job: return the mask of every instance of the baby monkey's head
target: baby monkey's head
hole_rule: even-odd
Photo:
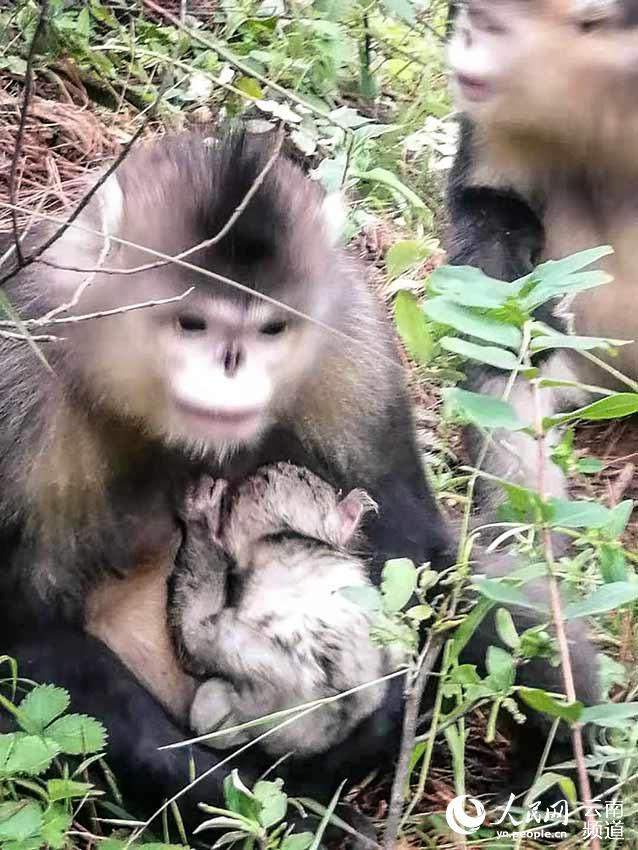
[[[366,513],[377,508],[374,502],[363,490],[355,489],[343,497],[323,480],[305,468],[283,462],[262,467],[253,474],[237,483],[229,484],[224,481],[209,482],[208,493],[212,514],[209,519],[215,540],[232,557],[239,561],[248,553],[252,545],[271,535],[291,533],[318,540],[339,549],[346,550],[354,544]]]

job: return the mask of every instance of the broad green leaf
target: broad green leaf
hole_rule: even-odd
[[[613,253],[613,248],[609,245],[604,245],[574,253],[560,260],[548,260],[538,266],[533,273],[534,277],[543,282],[553,281],[572,274]]]
[[[565,499],[554,498],[549,501],[551,509],[551,524],[558,527],[571,528],[602,528],[612,520],[612,513],[610,509],[596,502],[572,501]]]
[[[524,298],[522,303],[524,308],[530,312],[542,304],[559,297],[570,295],[609,283],[613,278],[604,271],[584,271],[565,278],[536,286],[529,295]]]
[[[106,733],[103,725],[93,718],[77,714],[72,714],[61,717],[46,728],[46,737],[56,742],[59,746],[62,752],[71,755],[83,755],[101,751],[106,745]]]
[[[403,240],[393,245],[389,250],[386,256],[386,264],[387,272],[390,278],[394,279],[405,273],[409,269],[419,265],[422,261],[428,257],[431,252],[427,244],[422,241],[414,240]]]
[[[383,569],[381,588],[384,609],[389,612],[401,611],[410,600],[416,587],[417,575],[416,568],[411,560],[403,558],[404,559],[395,559],[387,561]]]
[[[608,544],[602,544],[598,550],[598,555],[602,579],[607,584],[618,582],[623,582],[627,580],[627,571],[625,554],[619,547]]]
[[[245,76],[241,76],[233,82],[234,87],[245,93],[250,97],[259,100],[263,99],[264,95],[262,88],[254,78]]]
[[[624,703],[615,703],[609,702],[599,705],[586,707],[583,711],[581,718],[583,723],[592,723],[599,726],[608,727],[621,727],[626,725],[626,721],[638,717],[638,702]]]
[[[623,340],[612,340],[604,338],[579,336],[573,335],[548,335],[535,337],[530,344],[530,350],[534,352],[538,352],[551,349],[562,348],[580,351],[592,350],[598,348],[608,349],[618,347],[629,344],[629,341]]]
[[[342,588],[340,591],[347,599],[367,610],[377,612],[382,610],[383,604],[381,595],[378,589],[370,586],[353,586]]]
[[[511,351],[493,346],[484,346],[454,337],[445,337],[440,340],[441,347],[463,357],[507,371],[516,370],[519,366],[517,358]]]
[[[82,798],[92,791],[93,787],[90,783],[80,782],[68,779],[52,779],[47,782],[48,799],[52,802],[71,799]]]
[[[634,582],[616,582],[602,586],[580,601],[571,603],[565,607],[563,614],[565,619],[572,619],[580,617],[597,615],[612,611],[638,600],[638,581]]]
[[[486,665],[491,681],[497,689],[504,690],[512,686],[515,679],[515,667],[514,660],[511,654],[502,648],[494,646],[489,646],[487,651],[486,660]]]
[[[579,420],[596,421],[619,418],[638,413],[638,393],[619,393],[596,401],[591,404],[562,415],[544,419],[544,427],[546,422],[550,425],[560,424],[570,421]]]
[[[474,582],[474,585],[480,594],[486,598],[503,605],[509,606],[520,607],[528,609],[544,611],[546,607],[537,602],[533,602],[525,595],[523,591],[509,584],[492,579],[482,579]]]
[[[193,832],[197,834],[206,830],[217,828],[230,829],[243,832],[241,833],[246,836],[247,830],[247,825],[245,821],[237,820],[227,816],[219,816],[205,821],[196,828]]]
[[[413,294],[404,290],[398,293],[394,302],[394,316],[398,332],[411,357],[420,365],[426,365],[431,361],[434,348],[434,344],[431,329]]]
[[[44,842],[48,850],[62,850],[68,846],[68,840],[67,833],[72,824],[72,815],[61,806],[57,805],[53,805],[44,812],[41,833]]]
[[[522,430],[529,425],[520,420],[513,407],[502,400],[471,392],[454,387],[443,389],[442,394],[444,401],[445,415],[450,418],[470,423],[488,430],[498,429],[513,430]]]
[[[602,471],[604,468],[603,462],[596,458],[590,457],[578,459],[576,466],[577,471],[582,474],[594,475]]]
[[[478,308],[493,309],[501,307],[518,292],[517,284],[508,284],[488,276],[478,269],[470,266],[460,266],[444,265],[435,270],[430,277],[429,284],[429,290],[461,305]]]
[[[19,706],[20,715],[19,720],[21,727],[33,734],[42,734],[46,726],[66,711],[70,703],[69,693],[63,689],[49,685],[38,685],[24,697]]]
[[[217,839],[217,840],[212,846],[213,849],[222,847],[242,841],[246,839],[246,831],[231,831],[225,833]]]
[[[481,679],[477,672],[476,665],[462,664],[457,667],[452,669],[450,675],[450,680],[454,683],[466,685],[475,685],[480,684]]]
[[[382,0],[382,4],[386,12],[390,15],[399,19],[408,24],[412,25],[416,24],[416,18],[413,0]]]
[[[612,509],[612,518],[606,530],[612,537],[619,537],[624,531],[628,524],[632,514],[634,506],[633,500],[624,500]]]
[[[262,806],[261,802],[257,799],[254,793],[247,788],[241,780],[236,768],[224,779],[224,796],[226,805],[231,812],[239,815],[253,822],[258,822]]]
[[[18,775],[35,776],[40,774],[50,767],[52,759],[61,751],[56,743],[38,736],[19,733],[0,735],[0,777],[14,777]]]
[[[583,712],[583,705],[578,701],[571,703],[560,701],[551,696],[544,690],[532,688],[520,688],[519,694],[523,701],[532,708],[542,713],[554,718],[559,718],[571,724],[578,722]]]
[[[5,847],[7,842],[21,842],[40,834],[42,823],[42,811],[38,803],[32,801],[22,800],[15,802],[0,803],[0,846]]]
[[[280,846],[280,850],[307,850],[313,842],[313,834],[309,832],[302,832],[300,833],[293,833],[285,837]]]
[[[253,792],[256,799],[260,802],[262,807],[259,816],[259,821],[263,827],[268,828],[282,821],[286,813],[288,801],[287,795],[282,791],[283,781],[279,779],[274,781],[258,781],[253,788]]]
[[[451,326],[462,334],[518,350],[522,342],[522,335],[519,329],[511,325],[480,315],[476,311],[457,304],[447,298],[441,296],[427,299],[423,306],[423,310],[430,319],[441,324]]]
[[[505,645],[515,650],[520,646],[520,640],[512,617],[509,611],[504,608],[500,608],[496,611],[495,618],[495,622],[498,635]]]

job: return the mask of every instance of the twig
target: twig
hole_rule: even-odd
[[[566,698],[569,703],[573,703],[577,699],[568,640],[566,632],[559,587],[555,572],[555,565],[551,532],[550,528],[545,524],[542,535],[544,554],[547,566],[550,608],[558,646],[561,663],[561,669]],[[576,763],[582,799],[585,807],[585,818],[591,837],[591,847],[595,850],[600,850],[600,843],[596,835],[596,821],[592,808],[592,794],[586,765],[581,723],[577,722],[571,725],[572,746]],[[538,379],[531,381],[535,416],[534,428],[537,445],[537,489],[541,500],[545,500],[546,443]]]
[[[372,345],[295,308],[239,282],[220,274],[166,254],[146,246],[115,236],[110,236],[113,242],[137,249],[177,265],[202,276],[222,283],[272,305],[290,314],[309,322],[333,335],[350,343],[384,361],[399,371],[404,372],[401,363],[383,352],[381,348],[377,349]],[[59,269],[87,273],[101,270],[94,267],[78,267],[58,264],[40,259],[38,261]],[[105,238],[105,233],[82,224],[74,223],[75,229]],[[47,220],[59,221],[59,217],[45,213],[39,213],[36,217]],[[26,319],[24,323],[27,327],[38,326],[39,319]],[[4,327],[15,327],[14,323],[4,323]],[[0,208],[10,206],[0,201]],[[18,211],[26,211],[19,207]]]
[[[420,703],[428,680],[445,639],[443,631],[436,632],[430,631],[424,648],[419,657],[412,679],[408,684],[402,731],[401,748],[393,781],[383,841],[384,850],[393,850],[399,833],[406,786],[409,780],[410,761],[417,729]]]
[[[33,84],[33,66],[35,58],[36,46],[48,17],[49,0],[40,0],[40,13],[36,27],[29,49],[25,74],[24,93],[15,147],[11,162],[9,178],[9,196],[11,203],[15,205],[17,201],[17,170],[23,146],[27,118],[31,99]],[[16,257],[18,269],[24,265],[24,260],[21,247],[17,215],[14,208],[11,214]]]
[[[134,267],[124,269],[99,267],[95,269],[85,269],[94,274],[98,271],[104,274],[131,275],[163,267],[177,260],[183,260],[195,253],[218,244],[230,231],[246,209],[248,205],[263,183],[265,179],[279,157],[284,138],[283,130],[279,132],[274,151],[230,217],[216,235],[197,244],[167,259],[159,260]],[[42,261],[49,265],[54,265],[48,261]]]
[[[182,301],[186,298],[194,291],[194,287],[192,287],[180,295],[162,299],[155,299],[114,308],[81,315],[62,318],[55,318],[45,321],[46,317],[43,317],[34,321],[44,325],[74,324],[90,320],[105,318],[130,312],[178,302]]]
[[[164,90],[161,88],[151,108],[140,125],[131,138],[124,146],[119,154],[112,163],[91,186],[83,196],[75,208],[53,234],[13,268],[0,279],[0,288],[17,274],[19,270],[33,263],[66,232],[67,228],[75,221],[88,204],[94,195],[126,158],[134,145],[144,132],[151,119],[155,116],[157,108],[164,94]],[[12,200],[10,207],[14,215],[19,206]]]

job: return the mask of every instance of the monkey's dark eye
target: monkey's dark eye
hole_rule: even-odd
[[[205,331],[207,326],[206,321],[202,317],[191,314],[183,314],[178,317],[178,324],[180,329],[185,332],[190,333],[201,332]]]
[[[260,329],[260,333],[265,335],[272,336],[280,335],[282,333],[287,329],[288,323],[283,320],[276,320],[263,325]]]

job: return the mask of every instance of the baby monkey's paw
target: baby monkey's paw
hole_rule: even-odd
[[[214,479],[209,476],[203,476],[190,485],[186,493],[182,513],[183,519],[190,524],[196,524],[206,529],[212,535],[213,539],[217,539],[221,520],[222,497],[227,488],[227,482],[222,479]]]

